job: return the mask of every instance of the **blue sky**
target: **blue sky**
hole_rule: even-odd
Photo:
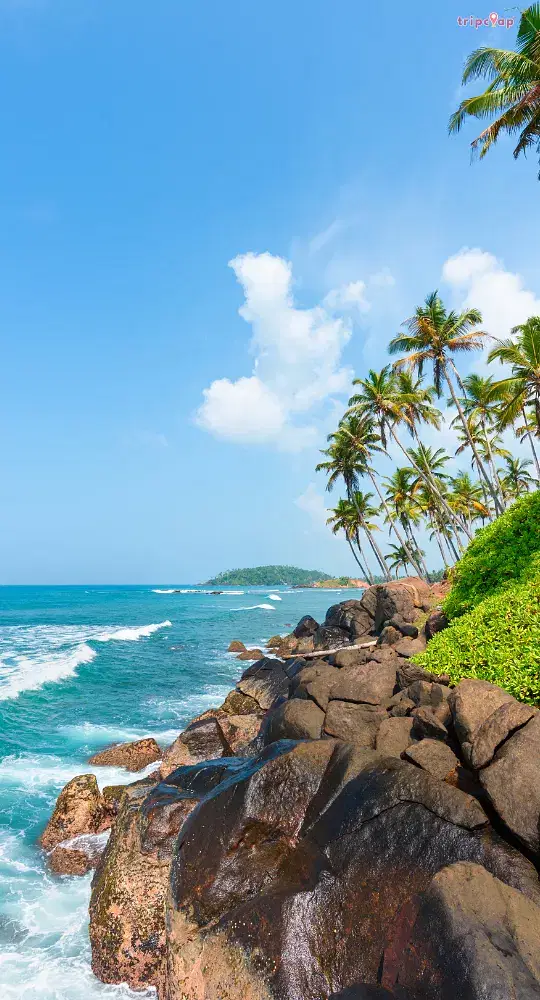
[[[467,145],[474,129],[449,139],[446,122],[460,97],[461,64],[478,44],[514,45],[515,30],[458,27],[458,15],[488,16],[487,6],[469,11],[457,2],[369,5],[353,0],[253,4],[252,0],[155,0],[0,0],[0,219],[0,456],[0,583],[189,582],[231,566],[286,562],[337,572],[355,572],[346,547],[326,531],[324,480],[313,472],[319,448],[343,408],[352,375],[386,362],[386,343],[426,294],[438,286],[452,306],[472,302],[484,311],[485,325],[499,334],[540,308],[539,185],[535,157],[515,163],[508,142],[471,167]],[[436,443],[452,444],[445,430]]]

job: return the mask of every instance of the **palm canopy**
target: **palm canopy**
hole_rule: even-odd
[[[505,457],[506,468],[501,470],[503,487],[509,496],[516,497],[522,493],[528,491],[533,479],[527,468],[532,465],[532,461],[510,457]]]
[[[540,316],[535,316],[528,319],[525,323],[513,328],[512,333],[515,339],[507,339],[501,342],[489,353],[488,362],[497,359],[502,363],[510,365],[512,376],[495,383],[492,390],[492,397],[501,399],[500,426],[504,428],[513,422],[526,406],[531,406],[534,412],[536,425],[535,434],[540,437]]]
[[[481,119],[494,118],[491,124],[472,141],[472,151],[478,151],[483,158],[501,134],[520,135],[512,155],[516,158],[533,145],[540,149],[540,3],[535,3],[521,13],[520,23],[517,38],[517,51],[483,47],[474,51],[467,60],[462,79],[463,84],[482,78],[489,81],[486,90],[477,96],[464,99],[450,119],[449,126],[450,133],[459,132],[467,116]]]
[[[426,364],[431,363],[433,367],[433,379],[437,395],[441,396],[446,362],[451,359],[452,354],[480,349],[487,333],[474,329],[482,320],[481,313],[475,309],[470,309],[460,313],[453,311],[447,312],[437,290],[427,296],[424,304],[416,309],[415,314],[403,323],[408,332],[397,334],[390,342],[388,351],[392,354],[401,353],[406,355],[395,363],[396,368],[410,368],[422,375]]]

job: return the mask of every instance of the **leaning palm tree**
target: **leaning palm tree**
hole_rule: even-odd
[[[359,538],[359,521],[358,514],[354,505],[348,500],[340,499],[336,507],[329,512],[330,516],[326,522],[331,528],[333,534],[338,534],[341,530],[345,535],[346,539],[353,556],[360,569],[363,576],[367,579],[370,584],[373,584],[373,576],[367,564],[363,565],[359,557],[362,553]],[[359,555],[355,550],[353,540],[356,541]]]
[[[451,117],[449,124],[450,133],[459,131],[467,117],[482,119],[495,118],[472,142],[472,151],[480,150],[480,157],[484,156],[503,133],[520,136],[512,154],[516,158],[534,145],[540,153],[540,3],[535,3],[521,13],[520,23],[517,38],[517,51],[483,47],[474,51],[467,60],[462,79],[463,85],[483,77],[489,82],[486,90],[477,96],[466,98]]]
[[[397,570],[401,568],[407,573],[410,564],[407,552],[402,546],[390,545],[391,552],[388,554],[387,558],[390,569],[394,571],[397,578]],[[418,556],[425,554],[418,552]]]
[[[496,389],[508,389],[509,399],[501,413],[501,426],[514,420],[523,407],[529,406],[534,410],[535,426],[535,436],[540,437],[540,316],[532,316],[524,323],[513,328],[511,332],[514,338],[501,341],[491,350],[487,361],[497,360],[511,367],[512,375],[495,383]]]
[[[479,518],[486,519],[489,515],[489,510],[483,499],[481,484],[473,482],[469,474],[462,471],[450,479],[450,490],[449,501],[452,507],[463,519],[471,532],[473,521]]]
[[[411,457],[398,435],[395,427],[405,423],[410,429],[411,416],[410,409],[412,400],[399,392],[397,376],[389,365],[378,372],[371,370],[366,379],[355,379],[352,385],[359,386],[361,391],[350,398],[348,412],[371,418],[378,428],[382,445],[386,449],[389,435],[409,462]],[[427,469],[422,470],[416,463],[415,470],[435,494],[446,514],[451,520],[454,516],[441,494],[435,481]]]
[[[473,437],[470,432],[465,415],[455,388],[453,378],[457,381],[459,387],[464,391],[464,387],[453,359],[453,354],[480,349],[488,333],[475,329],[482,320],[479,310],[471,309],[459,314],[453,311],[447,312],[436,290],[426,298],[425,304],[417,308],[414,315],[403,324],[408,332],[394,336],[389,345],[389,352],[393,354],[405,352],[405,356],[394,364],[397,369],[407,368],[418,371],[421,377],[425,364],[432,364],[435,389],[438,396],[442,394],[443,382],[447,385],[454,405],[459,415],[481,476],[484,480],[499,513],[503,512],[503,505],[485,468]]]
[[[532,477],[528,471],[528,467],[532,465],[532,461],[510,457],[506,459],[506,468],[500,471],[503,488],[508,499],[515,499],[524,492],[528,492],[534,481]]]
[[[381,568],[386,579],[390,578],[386,562],[384,556],[377,543],[374,537],[374,532],[380,530],[378,526],[372,519],[379,514],[379,509],[372,505],[373,494],[357,490],[351,498],[358,516],[359,523],[366,536],[374,554]]]
[[[328,436],[329,440],[343,444],[344,449],[348,446],[352,449],[364,474],[368,476],[378,496],[386,515],[387,520],[399,543],[408,553],[409,561],[421,578],[425,576],[428,582],[427,570],[415,559],[414,553],[400,533],[399,529],[380,487],[374,470],[371,464],[372,452],[384,452],[380,442],[380,438],[374,429],[373,421],[370,417],[353,414],[348,414],[342,419],[336,432]]]
[[[483,458],[485,452],[485,459],[490,469],[493,482],[497,488],[499,495],[502,494],[501,485],[499,481],[488,431],[493,425],[496,417],[492,394],[494,382],[493,376],[483,376],[473,373],[462,380],[465,394],[460,400],[463,410],[470,422],[477,422],[477,428],[472,435],[477,442],[478,449]]]

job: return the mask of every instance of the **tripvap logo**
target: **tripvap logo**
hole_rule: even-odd
[[[500,17],[497,12],[492,12],[487,18],[478,18],[471,15],[465,18],[457,16],[457,24],[460,26],[469,26],[477,29],[484,26],[511,28],[515,22],[515,18],[510,18]]]

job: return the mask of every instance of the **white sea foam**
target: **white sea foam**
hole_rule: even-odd
[[[151,635],[162,628],[171,627],[171,621],[166,621],[142,626],[124,627],[39,625],[35,626],[9,626],[0,629],[0,701],[15,698],[23,691],[37,689],[48,683],[65,679],[74,675],[80,665],[90,663],[98,653],[87,643],[92,642],[104,643],[110,641],[136,641]]]
[[[282,597],[276,594],[272,594],[274,593],[268,595],[269,599],[275,601],[281,601],[282,599]]]
[[[59,846],[66,849],[72,849],[81,851],[92,859],[102,854],[110,836],[110,829],[99,833],[91,834],[93,833],[80,834],[68,840],[60,842]]]
[[[239,591],[226,591],[220,596],[243,596],[245,592],[241,590],[237,590]]]
[[[231,609],[231,610],[236,611],[244,611],[260,609],[267,610],[272,610],[272,611],[276,610],[274,606],[269,604],[262,603],[257,605]]]
[[[20,755],[9,755],[0,760],[0,785],[9,787],[14,790],[49,798],[53,791],[59,790],[74,777],[82,772],[95,775],[100,788],[116,784],[127,784],[146,776],[159,767],[159,761],[153,763],[135,774],[119,767],[84,764],[74,760],[69,761],[54,754],[22,754]]]
[[[126,728],[86,722],[81,724],[60,727],[59,731],[68,736],[75,745],[81,748],[87,748],[89,752],[94,752],[95,748],[112,744],[133,742],[148,737],[153,737],[160,746],[167,746],[174,741],[179,734],[179,729],[154,730],[147,728]]]
[[[175,589],[153,589],[152,592],[158,594],[170,594],[175,593]]]

